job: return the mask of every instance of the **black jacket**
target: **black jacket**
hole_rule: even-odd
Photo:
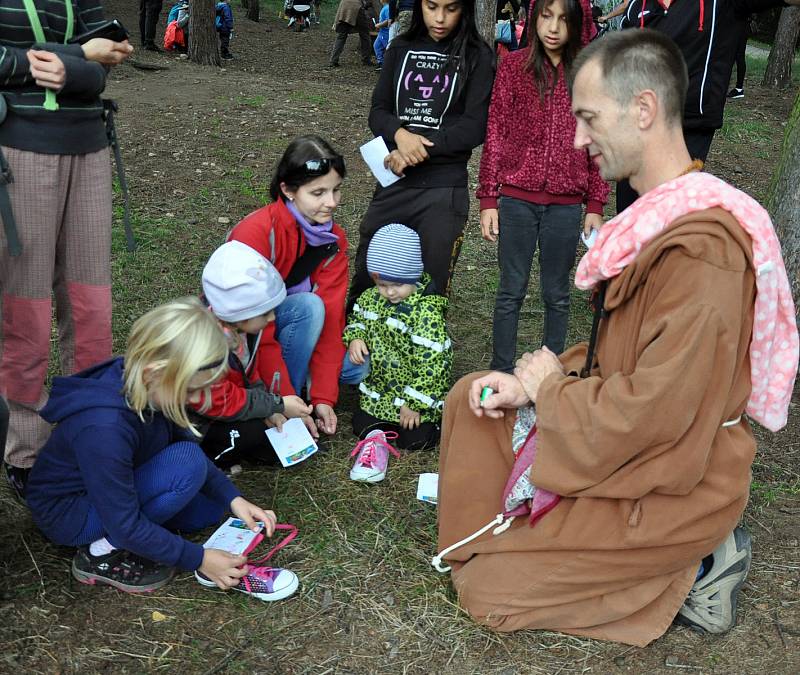
[[[494,76],[494,54],[484,43],[469,57],[466,72],[456,74],[452,66],[445,67],[448,42],[437,42],[426,36],[409,42],[397,37],[386,52],[379,80],[374,90],[368,124],[376,136],[383,136],[390,150],[395,149],[394,135],[401,126],[434,142],[434,146],[428,147],[429,159],[418,166],[406,168],[404,182],[407,187],[454,187],[467,185],[467,164],[473,149],[483,143]]]
[[[676,42],[686,60],[689,76],[689,82],[683,126],[688,129],[716,129],[722,126],[724,105],[740,36],[748,15],[785,4],[780,0],[674,0],[667,11],[657,0],[632,0],[623,19],[622,28],[650,28],[665,34]]]

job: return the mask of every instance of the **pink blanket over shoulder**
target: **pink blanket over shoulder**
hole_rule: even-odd
[[[781,429],[787,422],[788,408],[798,367],[798,335],[794,305],[778,239],[767,211],[748,195],[707,173],[690,173],[663,184],[646,193],[627,209],[603,226],[594,245],[583,257],[576,272],[575,283],[579,288],[588,289],[599,281],[613,278],[634,261],[643,247],[677,219],[695,212],[718,207],[731,213],[751,238],[757,291],[755,303],[753,335],[750,347],[752,389],[746,412],[753,419],[773,432]]]

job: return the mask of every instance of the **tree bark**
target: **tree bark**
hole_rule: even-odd
[[[255,22],[259,22],[260,16],[260,0],[248,0],[248,4],[247,11],[246,15],[248,19]]]
[[[190,0],[189,43],[188,53],[190,60],[202,65],[220,66],[220,58],[219,43],[215,26],[215,0]]]
[[[766,69],[762,82],[762,86],[781,89],[788,87],[792,80],[792,67],[795,54],[795,49],[800,31],[800,7],[786,7],[782,10],[773,46],[770,52]]]
[[[495,40],[495,33],[497,5],[498,0],[477,0],[475,4],[475,20],[478,31],[483,38],[490,46],[494,46]]]
[[[795,303],[797,319],[800,319],[800,188],[800,113],[800,94],[799,92],[787,123],[784,141],[778,164],[770,188],[766,203],[782,245],[783,255]]]

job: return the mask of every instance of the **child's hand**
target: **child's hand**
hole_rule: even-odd
[[[415,165],[423,162],[429,158],[427,147],[431,147],[435,144],[423,136],[409,131],[401,127],[396,132],[394,138],[398,150],[408,164]]]
[[[364,364],[365,358],[369,355],[369,351],[365,342],[361,339],[355,339],[350,342],[348,349],[348,355],[350,360],[353,364],[360,365]]]
[[[480,223],[482,236],[486,241],[495,242],[499,233],[499,211],[495,208],[488,208],[480,211]]]
[[[421,422],[420,413],[412,410],[404,405],[401,405],[399,412],[399,424],[404,429],[411,430],[420,426]]]
[[[282,431],[283,424],[288,420],[283,414],[279,413],[275,413],[264,420],[268,428],[276,428],[279,432]]]
[[[217,585],[221,590],[226,590],[237,585],[241,577],[245,576],[248,571],[246,564],[247,560],[246,556],[236,556],[226,551],[215,549],[205,549],[202,562],[198,571]]]
[[[284,410],[283,415],[287,418],[293,418],[311,415],[312,411],[312,407],[304,402],[303,399],[295,395],[283,396]]]
[[[319,430],[316,422],[312,416],[308,415],[302,415],[300,418],[303,422],[311,436],[315,439],[319,439]]]
[[[397,150],[394,150],[384,158],[384,165],[397,176],[404,176],[404,170],[411,164],[405,160],[401,153]]]
[[[248,528],[254,531],[258,531],[257,521],[264,522],[264,531],[267,536],[271,536],[275,528],[276,518],[274,511],[266,511],[259,507],[249,502],[239,495],[231,501],[230,507],[231,511],[236,517],[245,522]]]
[[[319,429],[329,435],[336,433],[337,421],[337,417],[333,409],[329,404],[319,403],[314,408],[317,418],[316,422]]]
[[[593,228],[599,232],[603,224],[603,220],[602,215],[593,213],[587,213],[584,218],[583,230],[586,237],[588,238]]]

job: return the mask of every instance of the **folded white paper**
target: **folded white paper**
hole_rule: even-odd
[[[375,177],[384,188],[396,182],[401,178],[385,167],[384,160],[390,153],[383,137],[379,136],[359,147],[361,154],[371,171]]]
[[[284,467],[288,467],[303,461],[317,452],[318,448],[302,420],[298,418],[290,418],[284,424],[280,432],[275,428],[266,429],[266,434]]]
[[[417,495],[417,499],[421,501],[434,504],[438,504],[438,473],[424,473],[419,476]]]
[[[596,241],[598,233],[596,229],[592,228],[590,233],[588,237],[587,237],[582,230],[581,234],[581,238],[585,246],[589,249],[593,246]]]

